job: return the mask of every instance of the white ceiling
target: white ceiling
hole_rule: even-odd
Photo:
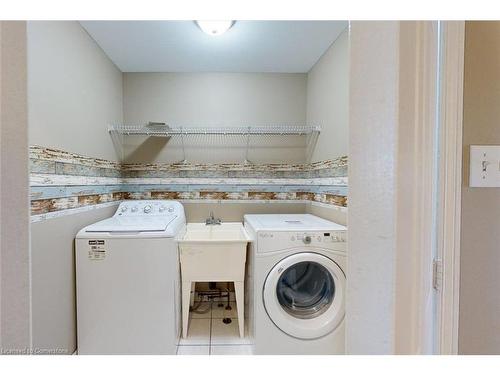
[[[347,26],[347,21],[237,21],[231,29],[223,35],[215,37],[205,34],[191,21],[82,21],[81,24],[122,72],[288,72],[293,73],[308,72],[332,43]]]

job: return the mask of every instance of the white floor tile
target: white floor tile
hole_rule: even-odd
[[[211,345],[221,345],[244,344],[250,344],[249,340],[246,334],[244,338],[240,338],[239,334],[238,323],[238,319],[232,319],[232,321],[229,325],[222,322],[222,319],[212,319],[211,340]]]
[[[188,329],[188,337],[185,339],[181,338],[179,345],[210,345],[210,335],[211,319],[190,319]]]
[[[253,354],[251,345],[220,345],[216,346],[211,346],[211,350],[210,354],[213,355],[251,355]]]
[[[221,307],[218,306],[218,302],[214,302],[212,305],[212,319],[216,318],[217,319],[221,319],[226,317],[233,318],[237,318],[237,313],[236,302],[230,302],[231,310],[227,310],[225,309],[227,304],[227,302],[223,302],[223,306]]]
[[[189,346],[185,345],[187,346],[178,346],[177,355],[209,355],[210,351],[210,347],[208,346]]]
[[[190,319],[210,319],[211,317],[211,303],[209,302],[202,302],[198,310],[201,311],[207,310],[206,312],[202,314],[193,312],[190,312]]]

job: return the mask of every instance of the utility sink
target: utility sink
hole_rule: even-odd
[[[243,323],[245,267],[247,244],[251,241],[241,222],[236,222],[213,225],[208,225],[204,223],[188,223],[185,230],[177,239],[179,249],[182,285],[182,305],[183,337],[187,337],[189,314],[189,308],[191,301],[191,293],[196,282],[234,282],[240,337],[244,335]]]
[[[177,240],[179,247],[180,254],[181,272],[183,279],[187,278],[198,281],[225,281],[244,280],[244,274],[247,243],[251,241],[241,222],[232,222],[215,225],[207,225],[203,223],[188,223],[185,231]]]
[[[249,237],[241,222],[230,222],[228,223],[223,223],[215,225],[208,225],[204,223],[188,223],[185,232],[178,240],[180,243],[197,242],[211,242],[215,241],[234,242],[249,242]]]

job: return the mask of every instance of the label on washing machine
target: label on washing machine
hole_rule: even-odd
[[[104,260],[106,256],[105,240],[90,240],[88,241],[89,245],[88,258],[90,260]]]

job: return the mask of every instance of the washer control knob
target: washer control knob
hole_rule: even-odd
[[[145,212],[143,213],[150,213],[152,209],[151,205],[146,205],[148,206],[145,206],[143,211]]]
[[[127,206],[123,206],[121,209],[121,212],[126,212],[128,208]]]
[[[174,211],[174,209],[171,205],[168,209],[168,213],[169,211],[170,213]]]
[[[303,240],[304,244],[310,244],[312,239],[310,238],[312,237],[307,235],[303,237]]]
[[[165,206],[160,206],[159,208],[159,212],[163,212],[165,210]]]
[[[131,211],[133,212],[137,212],[138,208],[135,206],[133,207],[132,207]]]

